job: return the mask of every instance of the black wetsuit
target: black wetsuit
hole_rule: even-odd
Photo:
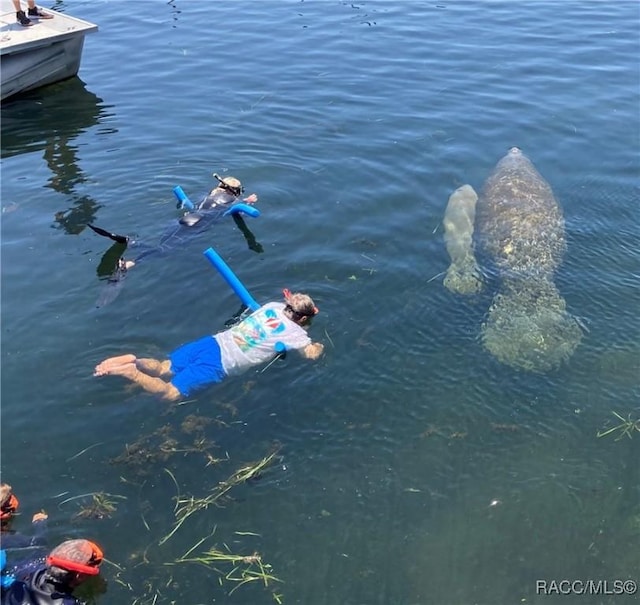
[[[170,250],[175,248],[185,241],[188,236],[205,231],[211,224],[217,220],[235,203],[239,201],[238,197],[219,189],[215,189],[199,203],[194,210],[186,213],[178,220],[176,225],[166,231],[156,246],[147,246],[140,244],[143,249],[134,260],[137,264],[144,258],[152,254]],[[137,246],[137,242],[130,240],[130,245]]]
[[[83,605],[83,602],[72,596],[69,589],[54,582],[49,573],[45,564],[41,563],[39,567],[28,575],[16,580],[8,587],[1,590],[1,605]]]
[[[215,188],[193,210],[186,213],[179,219],[175,225],[164,233],[157,245],[151,246],[140,243],[127,237],[109,233],[102,229],[89,225],[92,229],[101,235],[109,237],[117,242],[105,254],[98,268],[98,276],[107,278],[107,283],[96,302],[97,307],[105,306],[114,300],[120,293],[127,271],[124,259],[122,255],[128,245],[140,251],[134,259],[135,264],[139,264],[143,260],[150,256],[165,252],[180,246],[192,235],[203,232],[224,215],[233,204],[240,201],[239,197],[221,188]],[[251,249],[261,252],[261,247],[256,248],[255,238],[248,230],[241,219],[234,216],[236,223],[240,228],[248,242]]]

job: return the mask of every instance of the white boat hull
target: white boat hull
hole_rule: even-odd
[[[12,3],[5,0],[1,0],[2,14],[0,18],[0,75],[1,79],[0,94],[3,100],[21,93],[72,77],[78,73],[86,34],[97,30],[97,25],[54,11],[47,11],[54,15],[54,19],[34,20],[33,26],[23,27],[17,23]]]

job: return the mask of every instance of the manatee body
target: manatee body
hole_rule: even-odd
[[[552,279],[553,273],[560,263],[566,248],[564,233],[564,221],[560,207],[550,187],[531,162],[518,148],[514,147],[498,163],[486,182],[478,204],[477,212],[479,240],[485,250],[493,259],[503,278],[526,279]]]
[[[482,342],[486,349],[500,361],[514,368],[540,373],[552,370],[570,358],[582,338],[582,331],[576,320],[566,310],[566,303],[553,282],[554,272],[560,264],[566,248],[564,221],[561,209],[549,185],[519,148],[512,148],[498,163],[486,182],[477,203],[475,229],[477,240],[482,248],[493,260],[500,279],[500,285],[481,329]]]
[[[443,222],[445,232],[444,237],[446,248],[451,260],[444,279],[444,284],[450,291],[460,294],[469,294],[479,292],[482,288],[482,283],[480,271],[474,254],[473,241],[476,207],[478,196],[470,185],[464,185],[456,190],[449,198]]]

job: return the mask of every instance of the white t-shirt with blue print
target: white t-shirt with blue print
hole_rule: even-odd
[[[286,305],[282,303],[272,302],[264,305],[236,326],[215,335],[221,350],[222,365],[227,375],[237,375],[251,367],[271,360],[276,354],[276,343],[280,342],[284,344],[287,350],[301,349],[310,344],[311,340],[304,329],[285,316],[283,311]]]

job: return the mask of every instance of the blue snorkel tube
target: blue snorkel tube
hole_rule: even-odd
[[[253,311],[257,311],[261,306],[251,295],[245,286],[241,282],[222,258],[211,246],[203,254],[218,271],[234,292],[241,300],[245,305]],[[277,342],[274,347],[278,355],[286,354],[286,346],[281,342]]]

